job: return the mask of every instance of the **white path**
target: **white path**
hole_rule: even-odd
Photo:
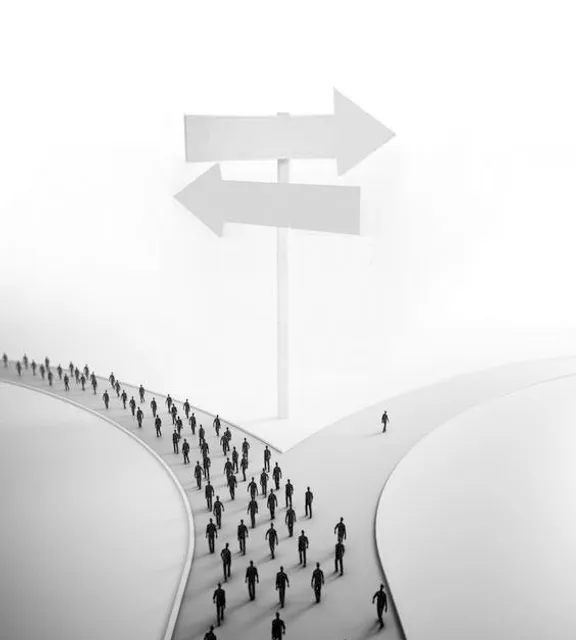
[[[248,544],[248,555],[244,560],[234,555],[232,580],[226,586],[229,604],[227,621],[218,631],[218,640],[268,638],[270,622],[276,610],[276,598],[271,579],[282,562],[290,575],[292,587],[288,592],[287,606],[282,615],[288,626],[287,636],[301,640],[316,638],[356,640],[378,634],[375,613],[370,601],[383,576],[375,541],[375,516],[380,494],[393,469],[416,443],[440,424],[472,406],[500,394],[507,393],[547,379],[576,372],[576,357],[518,364],[460,377],[396,397],[344,419],[308,438],[285,453],[276,455],[286,478],[290,477],[296,488],[295,505],[299,520],[303,515],[303,493],[308,484],[315,493],[315,515],[311,521],[301,520],[301,526],[310,538],[309,562],[321,561],[328,578],[324,600],[316,607],[310,587],[311,565],[305,571],[297,568],[296,539],[288,540],[283,526],[276,562],[268,562],[264,534],[268,524],[262,504],[259,524]],[[207,519],[204,500],[195,489],[191,469],[184,469],[180,458],[171,453],[169,438],[156,445],[149,418],[139,435],[154,446],[182,479],[195,515],[196,533],[195,557],[175,633],[175,638],[200,639],[214,617],[211,594],[220,575],[220,562],[208,554],[203,532]],[[237,501],[231,502],[222,488],[222,453],[214,459],[214,469],[219,472],[217,490],[222,491],[226,510],[217,552],[226,540],[236,549],[235,528],[247,505],[245,486],[240,484]],[[334,542],[333,527],[340,516],[344,516],[349,529],[343,578],[331,575]],[[242,577],[249,558],[254,559],[262,574],[258,600],[249,603]],[[403,637],[400,621],[393,606],[382,636],[390,639]],[[102,410],[100,397],[76,390],[73,384],[72,396]],[[114,398],[110,417],[129,426],[131,419]],[[386,407],[391,419],[388,434],[380,435],[380,415]],[[261,461],[262,444],[252,438],[252,460]],[[243,436],[233,428],[233,444],[238,444]],[[201,415],[211,435],[211,417]],[[211,449],[215,450],[215,438],[210,438]]]

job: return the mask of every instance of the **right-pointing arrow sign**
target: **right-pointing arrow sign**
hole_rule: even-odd
[[[224,223],[236,223],[301,229],[326,232],[358,235],[360,231],[360,187],[227,181],[222,180],[219,165],[215,165],[174,196],[178,201],[218,235],[222,235]]]
[[[334,115],[281,116],[185,116],[185,138],[186,158],[187,162],[211,162],[278,159],[311,159],[336,158],[339,176],[345,173],[363,159],[393,137],[394,133],[334,88]]]

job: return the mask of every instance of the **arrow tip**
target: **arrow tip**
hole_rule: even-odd
[[[374,151],[394,137],[395,133],[359,107],[334,87],[334,110],[336,119],[337,161],[338,175],[342,175],[353,167]]]
[[[219,164],[216,164],[202,174],[178,193],[174,197],[179,203],[191,212],[203,223],[217,235],[222,237],[224,221],[214,200],[214,196],[218,191],[221,181],[221,173]]]

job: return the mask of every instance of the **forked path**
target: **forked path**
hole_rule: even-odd
[[[371,597],[384,577],[375,541],[375,518],[381,492],[396,465],[420,439],[454,416],[493,397],[522,389],[532,384],[576,373],[576,358],[570,357],[510,365],[462,376],[392,398],[330,425],[282,454],[273,451],[272,465],[277,461],[284,472],[276,521],[281,540],[274,561],[270,560],[265,535],[270,520],[262,497],[256,529],[250,531],[246,557],[239,556],[235,530],[241,517],[248,523],[246,484],[240,481],[235,502],[224,487],[223,458],[212,428],[212,416],[198,411],[197,416],[206,428],[213,461],[213,483],[226,508],[214,555],[209,554],[204,532],[209,515],[202,492],[197,491],[192,475],[193,464],[199,458],[197,437],[192,438],[188,426],[183,433],[192,442],[191,465],[184,467],[181,456],[172,452],[170,420],[163,407],[161,414],[166,426],[163,439],[155,439],[147,398],[144,426],[141,431],[113,393],[110,411],[106,412],[100,396],[107,384],[102,381],[95,397],[90,389],[83,393],[73,382],[69,394],[64,393],[62,383],[56,382],[52,392],[73,399],[108,416],[146,441],[170,465],[185,489],[194,513],[195,531],[194,560],[173,636],[178,640],[202,638],[209,624],[214,623],[213,591],[222,574],[219,553],[227,540],[233,549],[232,578],[225,585],[227,596],[226,622],[217,630],[218,640],[269,639],[270,624],[278,605],[273,578],[282,563],[290,579],[286,605],[281,614],[287,625],[287,638],[310,639],[358,640],[371,637],[403,638],[400,617],[410,603],[394,603],[385,619],[385,629],[379,633]],[[289,477],[295,486],[296,532],[303,528],[310,540],[307,569],[299,568],[296,538],[288,538],[284,520],[284,482]],[[333,574],[334,526],[342,515],[348,528],[343,577]],[[327,578],[322,602],[316,606],[309,583],[314,562],[320,562]],[[243,577],[249,559],[253,559],[261,574],[255,602],[250,602]],[[249,477],[261,471],[263,443],[248,435],[251,446]],[[309,485],[315,494],[313,519],[304,518],[304,491]],[[46,382],[26,371],[21,381],[34,387],[49,388]],[[391,420],[387,434],[381,434],[380,415],[386,408]],[[246,434],[232,427],[232,444],[238,447]],[[0,367],[0,378],[17,379],[12,362],[8,372]],[[135,386],[123,385],[128,394],[138,398]],[[156,396],[162,408],[164,397]]]

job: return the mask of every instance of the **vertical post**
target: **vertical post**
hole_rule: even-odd
[[[277,362],[277,408],[278,418],[283,419],[288,418],[289,414],[289,358],[288,354],[289,344],[288,322],[289,318],[289,243],[289,229],[277,228],[277,235]],[[287,184],[290,180],[290,170],[289,159],[284,158],[277,161],[277,182]],[[277,115],[289,117],[288,113],[281,112]]]

